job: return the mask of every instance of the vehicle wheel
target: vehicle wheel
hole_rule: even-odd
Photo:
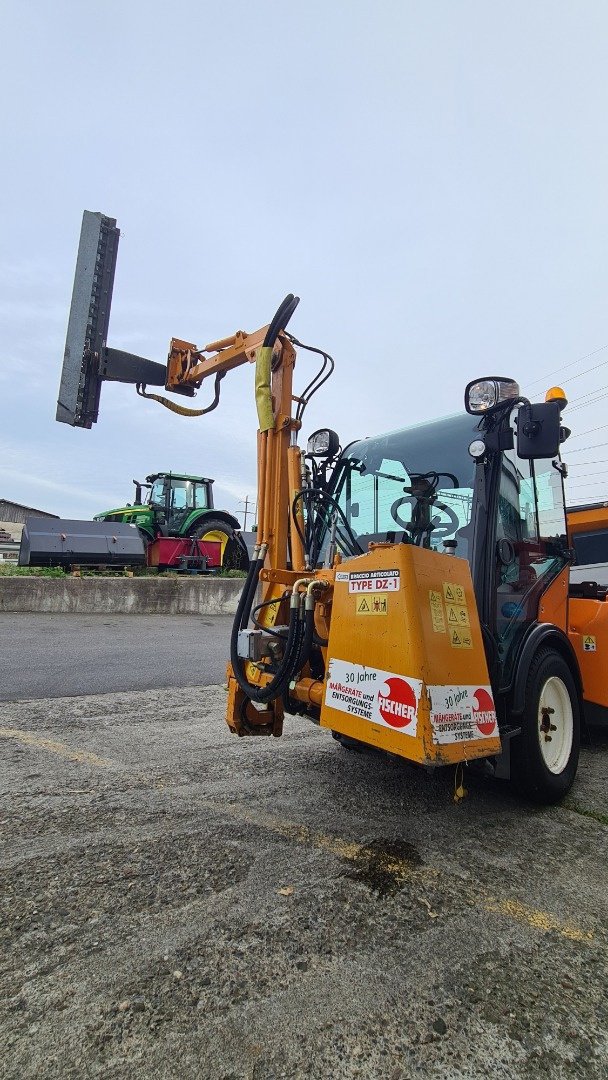
[[[514,739],[512,750],[512,778],[523,793],[535,802],[547,804],[557,803],[570,790],[577,771],[580,741],[580,709],[579,698],[571,670],[560,654],[551,649],[543,649],[535,658],[528,673],[521,735]]]
[[[208,518],[191,534],[193,538],[213,542],[219,542],[221,546],[221,569],[247,570],[249,565],[248,555],[243,543],[229,524],[219,519]]]

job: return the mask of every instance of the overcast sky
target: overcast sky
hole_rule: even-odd
[[[116,216],[121,233],[109,343],[164,362],[171,335],[198,343],[265,324],[288,290],[302,297],[290,329],[303,341],[326,348],[336,359],[336,373],[304,418],[306,434],[323,424],[337,428],[343,442],[460,410],[465,383],[486,373],[512,376],[540,398],[554,381],[568,389],[572,502],[607,495],[608,414],[608,370],[607,224],[608,6],[605,1],[317,0],[231,2],[135,0],[2,0],[2,147],[0,261],[0,496],[70,517],[85,517],[132,499],[132,480],[166,468],[215,476],[216,504],[236,511],[242,498],[255,496],[255,418],[252,368],[232,373],[223,381],[222,404],[212,416],[186,420],[138,398],[133,387],[105,385],[98,422],[91,430],[72,429],[54,419],[82,210]],[[302,353],[296,371],[296,392],[313,369]],[[211,391],[203,388],[195,404],[203,405]]]

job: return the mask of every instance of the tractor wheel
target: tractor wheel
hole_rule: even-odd
[[[512,778],[525,796],[538,803],[551,804],[560,801],[570,789],[577,771],[580,740],[580,703],[573,676],[567,663],[558,652],[548,648],[540,651],[533,661],[528,674],[521,734],[513,740],[512,755]]]
[[[249,559],[244,545],[232,527],[221,519],[208,518],[196,529],[191,534],[194,539],[205,540],[212,542],[219,542],[221,546],[221,568],[246,571],[249,566]]]

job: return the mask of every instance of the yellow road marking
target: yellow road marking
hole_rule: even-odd
[[[308,826],[284,819],[277,819],[262,811],[251,812],[240,806],[219,803],[199,797],[196,804],[211,811],[269,831],[302,845],[326,852],[354,863],[359,863],[369,855],[369,849],[360,843],[345,840],[335,835],[314,830]],[[558,919],[549,912],[529,907],[515,899],[500,900],[463,882],[459,893],[470,903],[481,907],[489,913],[502,915],[527,924],[534,929],[545,932],[553,930],[569,940],[588,943],[594,939],[593,931],[587,931]],[[103,768],[116,767],[116,762],[87,751],[73,749],[60,742],[40,737],[18,729],[0,727],[0,737],[15,739],[23,744],[48,751],[71,761]],[[403,882],[408,878],[431,882],[441,877],[441,872],[435,868],[415,866],[407,860],[388,852],[381,868]]]
[[[545,932],[555,930],[568,939],[581,942],[593,940],[594,935],[592,931],[586,931],[567,923],[563,923],[554,916],[542,910],[530,908],[516,900],[497,900],[491,897],[486,897],[483,902],[487,911],[508,916],[519,921],[527,922],[531,927]]]
[[[333,854],[354,863],[359,863],[369,855],[369,849],[364,845],[311,829],[307,826],[284,820],[278,820],[263,812],[254,813],[238,806],[217,804],[210,800],[200,800],[199,804],[210,810],[271,831],[297,843]],[[463,882],[459,889],[460,895],[469,903],[480,907],[489,913],[503,915],[519,922],[524,922],[534,929],[545,932],[554,930],[567,939],[580,942],[591,942],[594,938],[594,933],[561,921],[549,912],[529,907],[515,899],[498,900],[493,896]],[[437,881],[442,875],[437,868],[416,866],[406,859],[387,853],[381,868],[403,882],[408,878],[426,882]]]
[[[88,764],[103,768],[115,766],[114,762],[87,751],[73,749],[58,741],[39,737],[29,732],[11,728],[0,727],[0,737],[13,739],[26,745],[53,753],[63,758],[83,764]]]

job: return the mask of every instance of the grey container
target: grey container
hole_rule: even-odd
[[[26,519],[22,535],[19,557],[19,566],[60,566],[68,568],[73,565],[113,565],[128,566],[146,565],[146,555],[144,542],[137,528],[130,524],[60,519],[48,519],[32,517]]]

